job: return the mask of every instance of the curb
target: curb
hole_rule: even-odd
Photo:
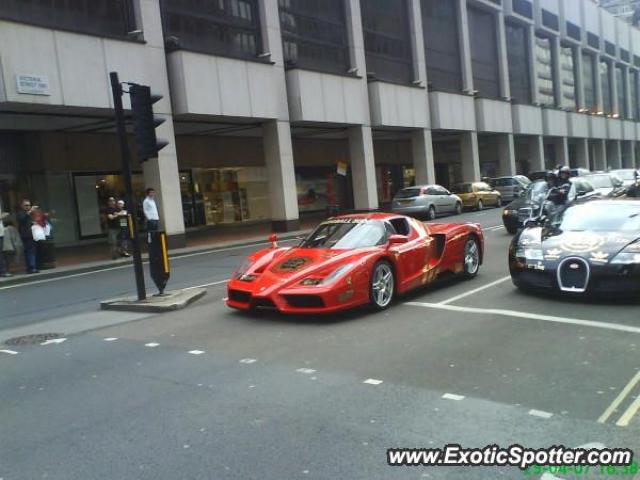
[[[159,313],[183,309],[192,303],[206,295],[206,289],[200,288],[201,289],[184,290],[176,291],[169,294],[168,298],[150,297],[143,301],[139,301],[134,298],[127,298],[104,301],[100,303],[101,310],[124,311],[139,313]]]
[[[37,281],[53,279],[72,275],[76,275],[93,272],[97,272],[114,268],[132,267],[133,265],[131,258],[126,260],[107,261],[97,264],[93,261],[91,265],[80,265],[77,267],[64,267],[31,275],[21,274],[5,279],[0,279],[0,288],[7,286],[26,284]],[[214,246],[190,247],[178,249],[170,251],[170,259],[178,259],[186,255],[201,254],[218,250],[223,250],[227,248],[235,248],[255,246],[268,243],[268,241],[255,239],[246,241],[221,243]],[[306,231],[297,231],[289,234],[279,235],[279,240],[290,240],[308,232]],[[148,261],[148,255],[143,253],[142,258],[144,264]]]

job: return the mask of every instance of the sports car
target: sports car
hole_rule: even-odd
[[[484,241],[482,231],[478,224],[449,224],[425,223],[403,215],[380,213],[369,213],[333,217],[323,222],[297,246],[292,248],[278,246],[276,235],[271,235],[272,247],[256,251],[236,271],[228,283],[227,306],[244,310],[263,308],[275,309],[287,313],[329,313],[369,304],[375,309],[384,309],[390,305],[395,295],[404,293],[432,282],[446,274],[456,274],[468,278],[475,277],[483,260]]]
[[[527,226],[513,238],[509,251],[509,263],[512,280],[517,287],[528,290],[538,290],[577,295],[603,294],[612,295],[637,295],[640,291],[640,201],[629,199],[594,199],[588,202],[572,204],[552,217]]]

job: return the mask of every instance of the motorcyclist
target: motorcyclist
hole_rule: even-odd
[[[549,199],[551,201],[557,206],[566,205],[568,202],[571,185],[570,181],[571,171],[568,166],[561,166],[558,170],[555,180],[555,184],[550,186],[556,190],[550,194]]]

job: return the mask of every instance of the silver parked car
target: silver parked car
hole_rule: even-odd
[[[398,192],[393,199],[391,206],[393,212],[407,215],[425,217],[430,220],[435,219],[437,215],[441,214],[450,213],[461,214],[463,206],[462,201],[457,195],[453,194],[443,187],[439,185],[421,185],[403,189]]]
[[[638,170],[632,169],[617,169],[610,172],[618,177],[622,180],[625,187],[628,187],[636,183],[636,175],[638,175]]]
[[[598,193],[603,196],[610,196],[614,197],[623,194],[625,190],[623,186],[623,180],[621,179],[615,174],[611,172],[599,172],[591,174],[582,177],[590,182]]]
[[[501,195],[503,201],[512,201],[522,196],[531,182],[527,177],[518,175],[516,176],[511,176],[494,178],[490,182],[491,187],[498,191]]]

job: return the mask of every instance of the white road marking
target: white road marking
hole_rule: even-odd
[[[316,370],[314,369],[304,368],[300,368],[296,370],[297,372],[305,374],[312,374],[316,372]]]
[[[441,398],[450,400],[459,401],[463,400],[465,397],[465,396],[454,394],[449,393],[445,393]]]
[[[439,303],[435,304],[419,302],[406,302],[405,305],[428,308],[479,314],[497,315],[507,317],[520,318],[565,324],[577,325],[616,331],[640,334],[640,327],[636,327],[623,324],[610,323],[597,321],[585,320],[551,316],[510,310],[490,309],[456,306]]]
[[[251,364],[256,362],[258,360],[251,358],[244,358],[239,361],[239,363],[247,364]]]
[[[196,286],[192,286],[184,288],[183,290],[189,290],[201,288],[204,288],[228,283],[229,279],[224,279],[226,280],[222,280],[209,283]]]
[[[192,350],[187,353],[194,355],[200,355],[205,353],[204,351],[198,350]]]
[[[634,376],[627,384],[619,394],[607,408],[599,418],[598,421],[600,423],[605,423],[609,418],[613,412],[617,409],[627,396],[640,381],[640,370]]]
[[[67,338],[54,338],[56,339],[51,339],[47,340],[44,342],[40,343],[40,345],[44,346],[52,344],[60,344],[67,340],[65,339]]]
[[[118,338],[116,337],[107,337],[109,338],[104,338],[103,341],[108,342],[112,342],[118,340]]]
[[[151,342],[146,344],[145,343],[145,347],[154,348],[159,346],[160,344],[155,342]]]
[[[553,415],[552,413],[544,411],[534,409],[530,409],[532,410],[529,410],[528,414],[534,416],[547,419],[551,418]]]
[[[495,286],[505,282],[506,281],[511,279],[511,276],[506,276],[483,286],[466,292],[456,296],[450,298],[438,303],[441,305],[445,305],[457,301],[461,299],[475,294],[484,290]]]
[[[633,402],[629,407],[623,414],[616,423],[616,425],[624,427],[628,426],[631,420],[634,416],[640,409],[640,395],[638,395]]]
[[[11,350],[5,349],[1,350],[0,349],[0,353],[4,353],[12,355],[17,355],[19,352]]]
[[[76,273],[58,277],[32,281],[18,284],[4,286],[0,287],[0,291],[10,289],[36,285],[85,276],[111,271],[129,268],[132,269],[132,264],[127,262],[126,264],[94,270],[87,272]],[[203,251],[194,253],[170,256],[170,260],[176,260],[198,256],[213,254],[228,251],[271,245],[270,241],[251,244]],[[284,239],[279,242],[281,243],[297,242],[297,239]],[[142,264],[147,264],[149,260],[145,260]],[[199,287],[190,287],[194,289]]]
[[[379,385],[383,383],[383,382],[384,381],[371,378],[369,378],[363,382],[364,384]]]
[[[495,225],[497,226],[492,226],[483,228],[483,230],[488,231],[496,231],[506,228],[502,225]]]

